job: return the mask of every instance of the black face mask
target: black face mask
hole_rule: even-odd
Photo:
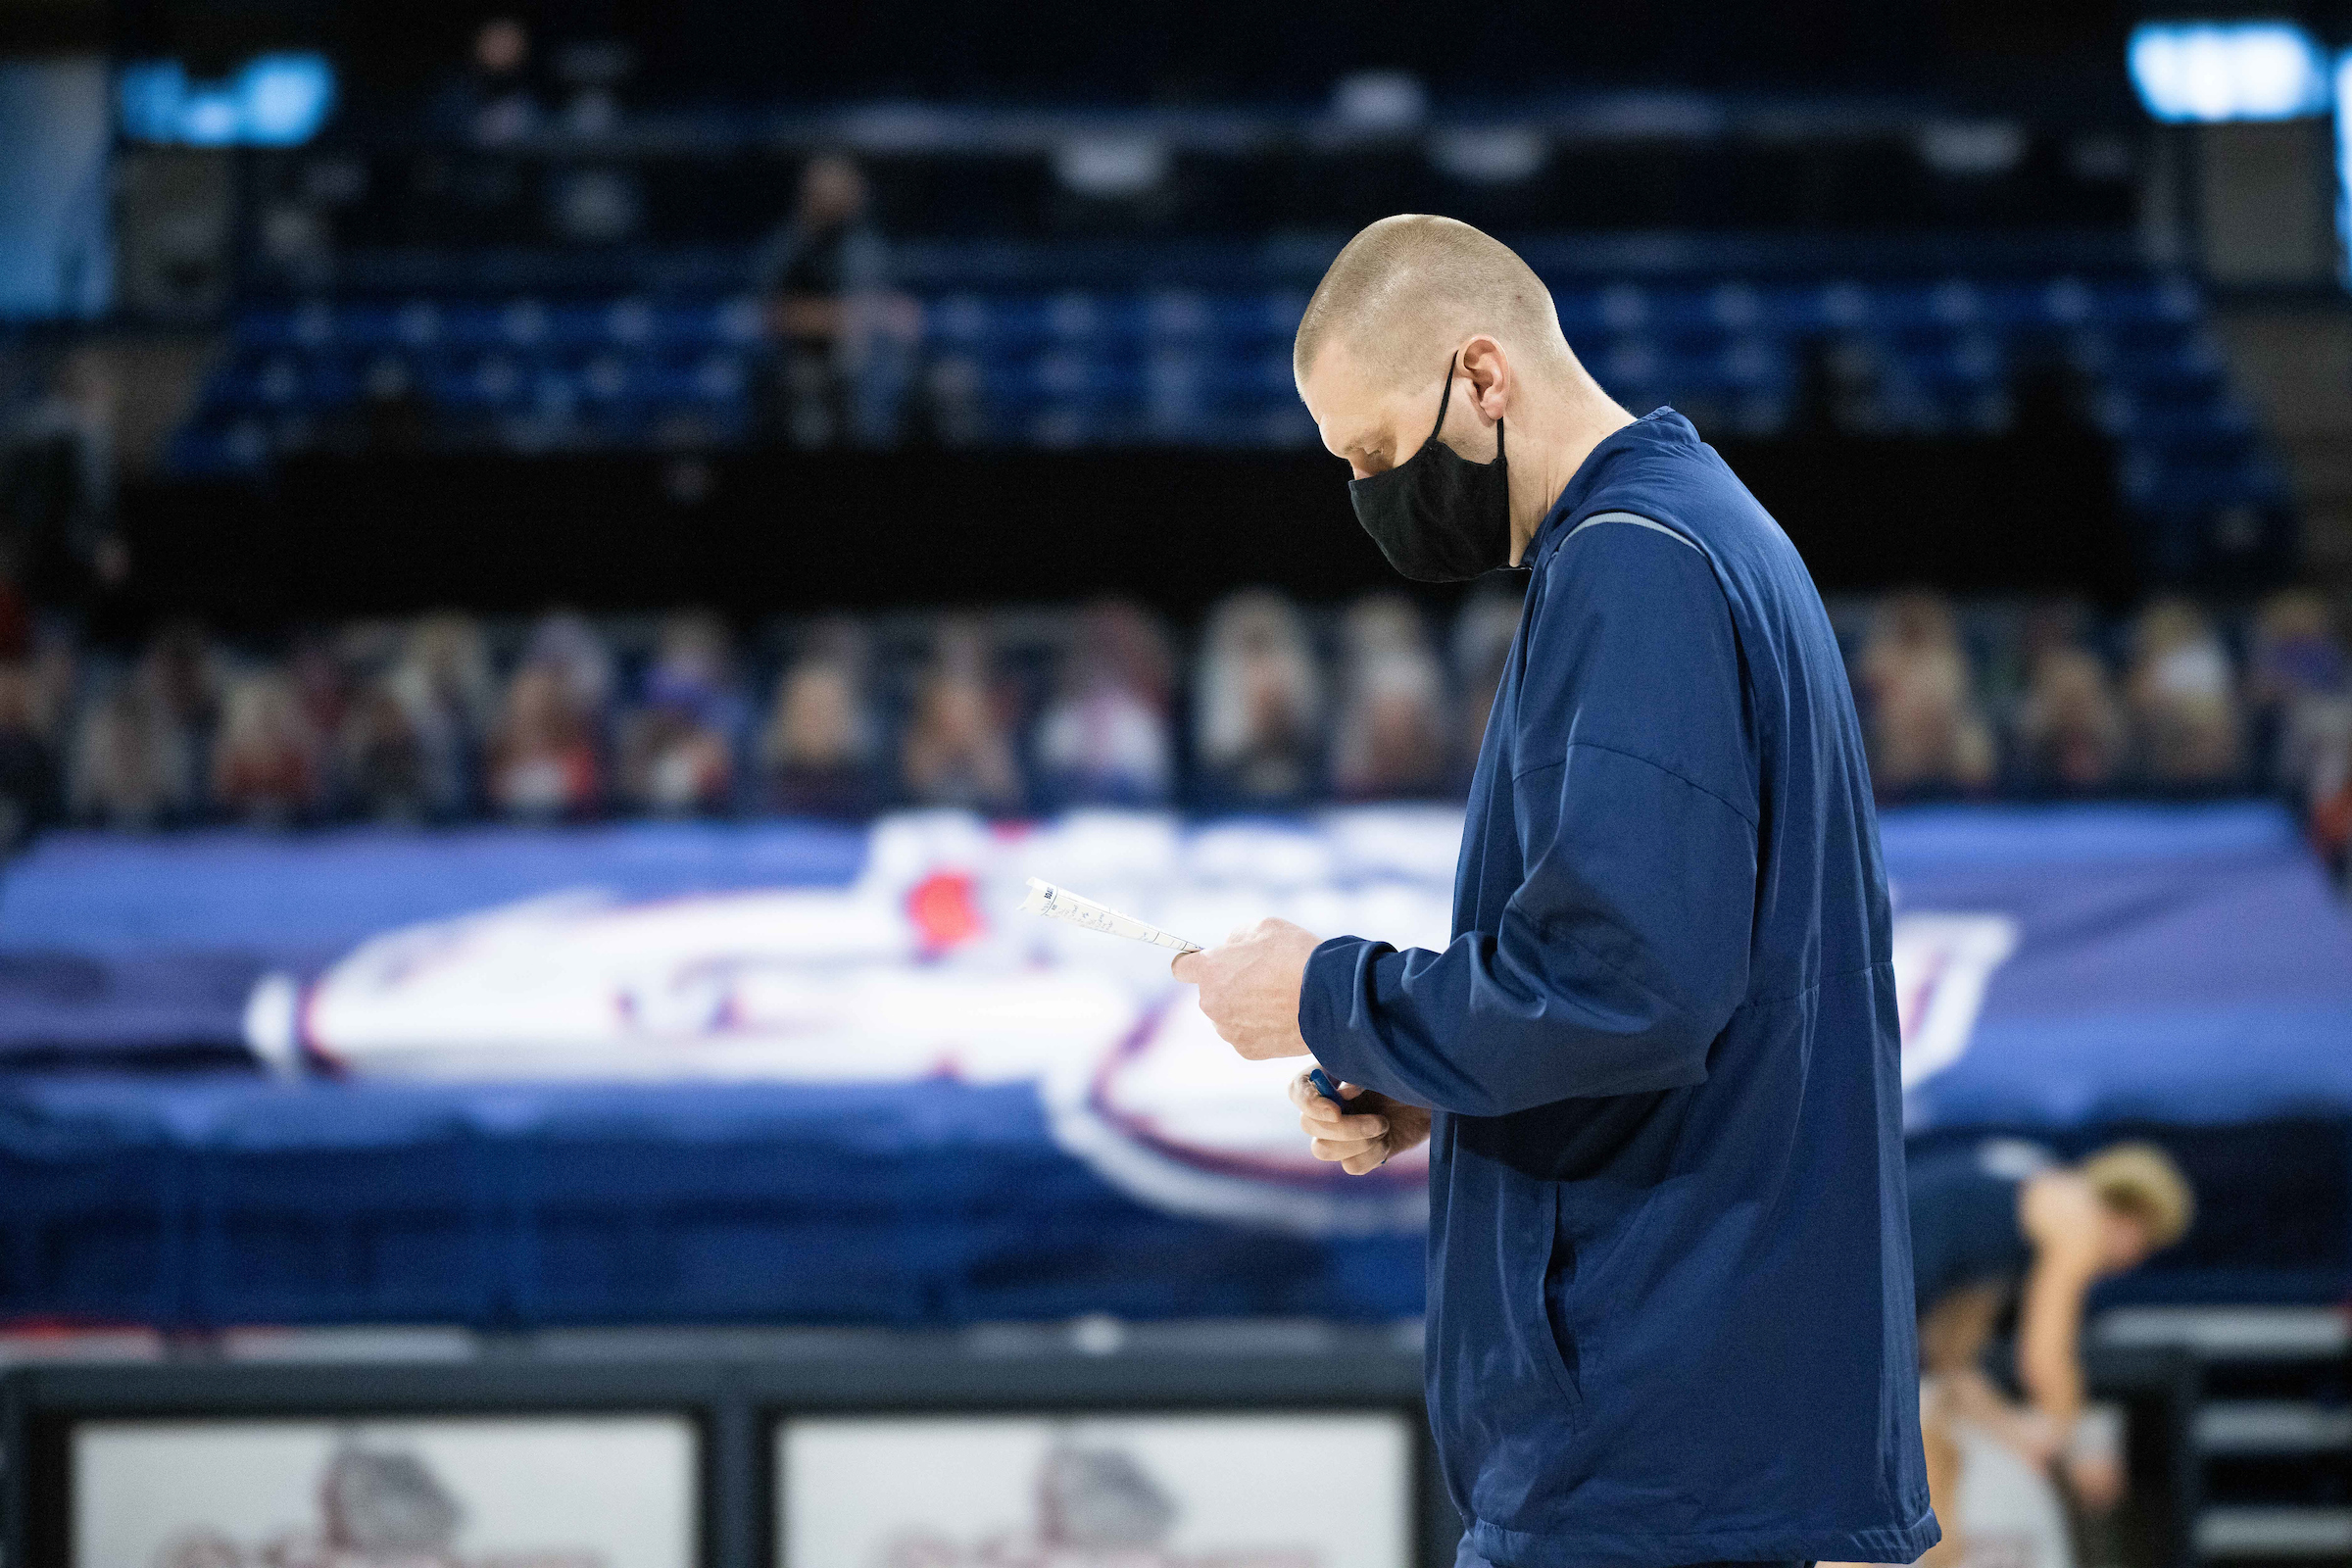
[[[1458,356],[1449,362],[1436,426],[1413,458],[1385,471],[1349,482],[1350,498],[1360,523],[1397,572],[1421,581],[1462,581],[1509,564],[1510,512],[1502,424],[1497,420],[1497,456],[1483,466],[1464,459],[1440,440]]]

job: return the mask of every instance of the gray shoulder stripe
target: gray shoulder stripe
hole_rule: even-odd
[[[1649,518],[1628,512],[1619,511],[1594,514],[1582,521],[1563,538],[1562,545],[1590,527],[1599,523],[1618,522],[1631,524],[1654,531],[1676,540],[1703,555],[1707,554],[1697,543],[1681,532]]]

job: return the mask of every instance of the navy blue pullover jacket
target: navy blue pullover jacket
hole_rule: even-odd
[[[1664,409],[1606,437],[1583,464],[1527,549],[1532,580],[1476,767],[1457,876],[1452,942],[1441,953],[1337,937],[1311,955],[1301,992],[1300,1029],[1320,1064],[1345,1079],[1434,1109],[1426,1377],[1432,1424],[1468,1550],[1510,1568],[1646,1568],[1719,1560],[1810,1559],[1910,1562],[1940,1537],[1927,1495],[1921,1441],[1889,907],[1861,739],[1834,631],[1788,537],[1682,416]]]

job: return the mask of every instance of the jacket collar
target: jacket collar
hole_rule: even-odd
[[[1604,470],[1615,457],[1635,447],[1663,443],[1694,443],[1697,433],[1685,416],[1668,406],[1663,406],[1605,436],[1585,458],[1537,530],[1521,559],[1522,568],[1533,570],[1544,555],[1565,537],[1573,520],[1588,510],[1590,498],[1599,486]]]

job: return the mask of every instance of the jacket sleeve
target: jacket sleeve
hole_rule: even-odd
[[[1522,879],[1490,926],[1461,931],[1444,951],[1406,950],[1351,936],[1325,941],[1310,957],[1300,994],[1300,1031],[1320,1064],[1340,1077],[1419,1104],[1469,1115],[1496,1116],[1566,1099],[1651,1092],[1702,1082],[1709,1050],[1746,991],[1756,882],[1756,795],[1737,639],[1711,565],[1692,546],[1651,528],[1601,523],[1559,546],[1532,594],[1508,784],[1471,806],[1469,833],[1515,838]]]

